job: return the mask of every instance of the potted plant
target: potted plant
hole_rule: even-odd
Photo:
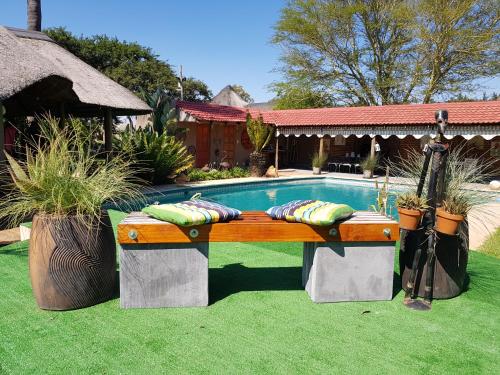
[[[446,199],[444,199],[441,206],[436,209],[436,222],[435,227],[436,231],[442,233],[450,235],[455,235],[458,231],[459,225],[464,221],[467,214],[471,208],[466,196],[462,194],[456,194],[448,192]]]
[[[130,163],[118,156],[106,161],[92,152],[92,137],[83,134],[84,124],[74,119],[67,119],[64,129],[60,129],[57,119],[47,116],[40,119],[41,135],[39,142],[32,144],[26,155],[26,162],[22,163],[7,155],[8,169],[12,178],[8,195],[0,204],[0,218],[8,218],[12,224],[20,222],[26,217],[34,216],[29,248],[29,270],[33,292],[40,309],[63,310],[85,307],[110,299],[114,295],[116,271],[116,252],[114,235],[107,212],[101,209],[104,202],[139,198],[140,194],[132,176],[134,171],[130,168]]]
[[[319,155],[321,154],[317,153],[313,154],[312,161],[313,174],[317,175],[321,175],[321,170],[325,163],[327,159],[327,156],[323,154]]]
[[[246,128],[250,141],[252,144],[254,149],[249,158],[250,160],[250,168],[251,176],[256,177],[260,177],[264,175],[266,171],[266,155],[262,152],[274,135],[274,128],[271,126],[264,123],[261,115],[257,119],[253,119],[249,113],[247,113],[246,122]]]
[[[363,171],[363,178],[371,178],[373,177],[373,173],[378,163],[378,159],[375,157],[368,156],[370,157],[365,158],[361,163],[361,167]]]
[[[427,207],[426,203],[426,199],[418,196],[415,192],[409,191],[398,195],[396,200],[396,204],[399,216],[399,220],[400,228],[407,230],[415,230],[419,228],[421,221],[424,212]]]

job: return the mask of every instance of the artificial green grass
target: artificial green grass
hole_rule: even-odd
[[[325,304],[314,304],[301,287],[301,244],[212,244],[210,256],[210,285],[211,305],[205,308],[137,309],[121,310],[117,299],[90,308],[64,312],[49,312],[38,309],[31,293],[27,264],[27,243],[0,248],[0,374],[83,373],[129,374],[184,373],[272,373],[295,374],[313,373],[366,374],[487,374],[500,373],[499,359],[500,343],[499,299],[500,260],[478,253],[471,253],[469,266],[470,280],[469,290],[456,298],[444,301],[435,301],[431,312],[416,312],[403,307],[401,290],[392,301]],[[111,219],[115,225],[122,216],[114,212]]]
[[[479,249],[482,253],[488,254],[497,257],[495,258],[500,258],[500,228],[499,228],[491,235]]]

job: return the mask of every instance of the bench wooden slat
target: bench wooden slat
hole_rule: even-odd
[[[141,244],[211,242],[351,242],[363,241],[386,242],[392,242],[399,239],[399,226],[397,222],[379,214],[370,212],[358,212],[350,218],[344,221],[328,227],[311,226],[303,223],[290,223],[279,220],[273,220],[264,211],[250,211],[244,212],[241,219],[225,223],[219,223],[189,227],[182,227],[148,217],[145,213],[135,212],[131,213],[118,226],[118,240],[120,244]],[[192,229],[198,229],[198,236],[193,238],[189,235]],[[137,238],[133,239],[129,237],[130,230],[137,232]],[[329,234],[332,228],[336,229],[336,235]],[[390,230],[390,237],[384,233],[385,228]]]

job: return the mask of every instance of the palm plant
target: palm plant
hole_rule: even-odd
[[[115,147],[121,150],[129,156],[135,166],[139,177],[148,181],[154,184],[161,184],[169,182],[178,175],[192,167],[194,160],[193,156],[189,153],[184,145],[173,136],[165,134],[160,134],[150,128],[146,128],[133,132],[127,131],[122,133],[115,138]]]
[[[250,155],[250,168],[252,176],[256,176],[259,177],[263,175],[265,171],[266,160],[265,156],[262,152],[265,147],[267,146],[274,135],[274,128],[271,126],[264,123],[262,116],[260,116],[256,119],[251,117],[250,113],[247,113],[246,120],[246,126],[250,141],[254,147],[254,151]]]
[[[183,129],[177,128],[176,111],[173,99],[166,90],[159,88],[153,93],[142,92],[142,97],[153,110],[150,119],[152,123],[153,130],[159,134],[176,135]]]

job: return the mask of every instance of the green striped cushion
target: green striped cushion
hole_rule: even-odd
[[[195,199],[174,204],[156,204],[145,207],[142,211],[154,218],[176,224],[182,226],[190,226],[228,221],[236,218],[241,215],[241,211],[217,203],[205,201],[200,199]]]
[[[291,222],[300,222],[313,225],[324,226],[330,225],[337,221],[349,217],[355,212],[351,207],[345,204],[339,204],[315,200],[295,200],[281,206],[275,206],[268,209],[266,213],[274,219],[279,219]]]

